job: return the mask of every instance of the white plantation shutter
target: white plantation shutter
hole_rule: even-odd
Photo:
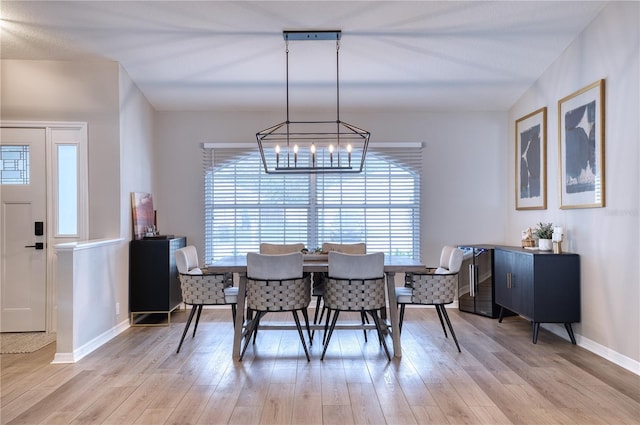
[[[369,147],[364,172],[356,174],[310,174],[276,175],[265,173],[258,150],[254,147],[221,148],[204,145],[204,177],[205,261],[209,263],[224,257],[258,250],[260,243],[303,243],[311,249],[321,246],[323,242],[353,243],[366,242],[368,252],[382,251],[387,255],[403,255],[420,259],[420,184],[422,157],[419,145],[399,145],[395,147]]]

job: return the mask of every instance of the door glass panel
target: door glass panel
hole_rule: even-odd
[[[29,145],[24,145],[14,146],[8,145],[0,146],[0,184],[13,185],[25,185],[29,184]]]
[[[58,173],[58,235],[76,235],[78,231],[78,178],[77,171],[78,167],[77,154],[78,149],[76,145],[57,145]]]

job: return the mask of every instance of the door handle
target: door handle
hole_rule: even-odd
[[[44,243],[42,242],[37,242],[33,245],[27,246],[24,247],[27,248],[34,248],[37,250],[43,250],[44,248]]]
[[[471,264],[470,266],[469,264],[469,289],[470,295],[471,297],[475,297],[475,266]]]

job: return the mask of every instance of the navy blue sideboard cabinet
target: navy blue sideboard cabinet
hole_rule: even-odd
[[[129,286],[129,296],[130,320],[131,325],[166,325],[170,323],[170,316],[172,311],[179,307],[182,301],[182,295],[175,258],[175,252],[186,245],[186,237],[170,237],[165,239],[148,239],[134,240],[130,242]]]
[[[532,342],[536,344],[540,323],[563,323],[573,344],[576,343],[571,323],[581,322],[580,300],[580,260],[578,254],[566,253],[556,254],[550,251],[527,250],[522,248],[508,247],[495,247],[494,256],[495,300],[500,307],[499,322],[502,322],[506,309],[533,322],[533,333]]]

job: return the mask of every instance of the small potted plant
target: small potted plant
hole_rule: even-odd
[[[534,231],[534,235],[538,238],[538,248],[541,250],[548,251],[552,250],[553,246],[552,240],[553,232],[553,224],[549,223],[539,222],[536,227]]]

